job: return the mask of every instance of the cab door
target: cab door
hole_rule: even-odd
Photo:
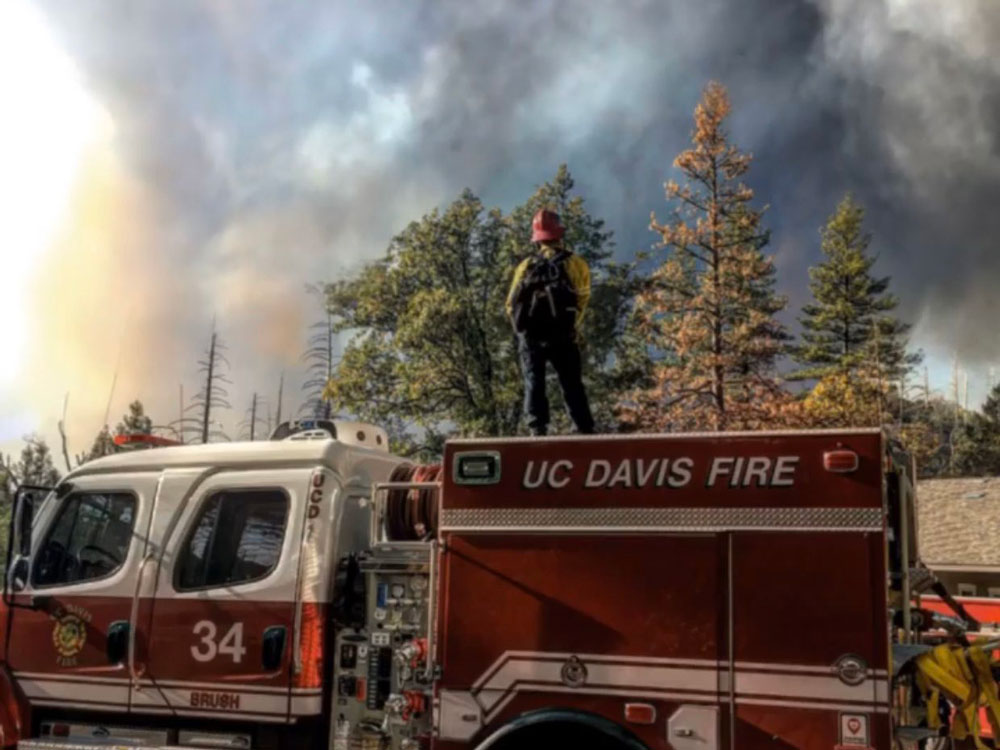
[[[10,638],[7,661],[31,704],[120,712],[128,710],[130,689],[127,660],[136,579],[147,541],[148,522],[155,499],[157,475],[87,476],[74,481],[72,491],[61,497],[51,495],[40,509],[32,531],[32,554],[26,584],[15,596],[10,613]]]
[[[294,637],[303,510],[310,474],[308,470],[221,472],[204,481],[180,509],[175,523],[163,531],[154,589],[144,593],[139,620],[140,642],[137,658],[140,681],[131,696],[133,711],[287,721],[291,691],[292,642]]]

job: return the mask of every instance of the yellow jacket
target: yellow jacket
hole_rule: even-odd
[[[565,262],[567,275],[577,295],[576,327],[579,329],[583,314],[588,304],[591,293],[590,271],[587,262],[580,256],[571,252]],[[516,291],[530,262],[530,257],[523,260],[516,268],[506,301],[506,313],[510,319],[513,314],[513,304]],[[540,247],[540,252],[544,257],[549,258],[559,252],[560,248],[543,243]]]

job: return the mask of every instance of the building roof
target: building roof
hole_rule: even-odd
[[[974,568],[1000,568],[1000,477],[979,478],[930,479],[917,482],[918,541],[920,557],[929,567],[942,566],[954,566]]]

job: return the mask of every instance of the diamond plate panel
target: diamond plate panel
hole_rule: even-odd
[[[753,529],[854,531],[859,530],[881,530],[883,523],[882,511],[877,508],[604,508],[505,508],[443,509],[440,527],[442,531],[508,530],[515,531],[569,529],[654,529],[692,531],[719,531]]]

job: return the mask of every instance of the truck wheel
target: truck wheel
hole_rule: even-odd
[[[554,721],[540,723],[503,735],[495,741],[482,746],[483,750],[552,750],[556,748],[566,748],[566,750],[646,750],[638,741],[626,741],[577,722]]]

